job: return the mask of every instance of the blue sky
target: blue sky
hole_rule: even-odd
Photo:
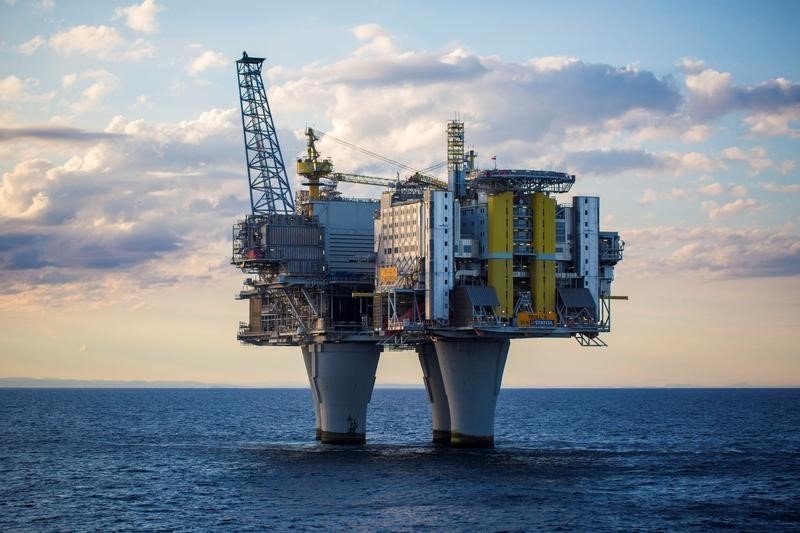
[[[629,246],[614,289],[632,300],[618,307],[609,349],[593,353],[566,342],[515,342],[505,383],[511,385],[800,384],[799,347],[793,333],[800,324],[800,178],[797,164],[800,133],[800,56],[796,28],[800,8],[796,2],[507,2],[497,5],[475,2],[356,2],[281,4],[170,2],[77,2],[4,0],[0,7],[0,376],[227,381],[233,383],[303,384],[300,358],[291,350],[258,351],[235,344],[236,323],[246,315],[243,305],[232,300],[242,277],[228,265],[231,223],[248,208],[233,62],[243,51],[267,57],[265,77],[286,160],[303,150],[302,131],[307,124],[421,169],[444,159],[444,122],[458,112],[465,119],[467,143],[477,148],[484,166],[494,154],[501,166],[564,169],[579,175],[574,192],[600,195],[604,226],[619,230]],[[341,171],[393,176],[396,170],[323,141],[320,146]],[[416,382],[420,371],[409,354],[387,354],[380,365],[379,382]],[[350,186],[349,194],[376,195],[380,191]]]

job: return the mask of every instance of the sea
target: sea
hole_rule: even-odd
[[[308,389],[0,389],[0,531],[105,530],[170,530],[239,531],[262,530],[450,531],[701,530],[725,529],[755,531],[800,530],[800,389],[502,389],[498,399],[494,450],[465,450],[431,445],[430,413],[424,389],[375,389],[369,409],[366,446],[321,445],[315,441],[311,397]]]

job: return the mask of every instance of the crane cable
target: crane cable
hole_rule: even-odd
[[[313,132],[321,137],[326,137],[340,144],[360,152],[364,154],[378,159],[390,164],[415,173],[424,174],[425,172],[439,168],[447,163],[445,162],[436,164],[421,171],[409,166],[376,153],[356,145],[340,139],[320,130],[312,129]]]

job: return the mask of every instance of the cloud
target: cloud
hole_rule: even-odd
[[[35,92],[39,84],[38,80],[33,78],[21,79],[14,75],[10,75],[0,79],[0,101],[19,103],[24,102],[41,102],[50,100],[55,96],[55,92],[39,93]]]
[[[757,147],[751,148],[748,152],[738,147],[729,147],[721,151],[721,157],[726,160],[731,161],[738,161],[746,163],[750,169],[750,175],[755,176],[768,169],[773,166],[773,161],[768,158],[766,150],[762,147]]]
[[[120,136],[117,134],[102,132],[91,132],[77,128],[64,126],[43,125],[45,126],[31,126],[11,128],[0,128],[0,143],[22,139],[29,139],[53,141],[77,142],[81,143],[92,142],[105,139],[109,139]]]
[[[676,200],[685,197],[687,194],[686,190],[679,188],[673,188],[668,192],[658,192],[651,188],[646,188],[642,196],[637,203],[641,206],[649,205],[653,203],[657,200]]]
[[[78,114],[102,109],[102,102],[106,95],[113,91],[119,86],[120,82],[119,78],[107,71],[101,70],[88,71],[81,74],[80,78],[91,82],[85,89],[81,91],[79,99],[70,104],[70,110],[74,113]]]
[[[362,56],[366,56],[374,54],[381,55],[394,52],[394,45],[392,37],[390,33],[380,26],[376,24],[365,24],[354,27],[352,30],[353,35],[360,41],[364,43],[355,51],[355,55]]]
[[[786,231],[773,229],[738,229],[716,225],[696,227],[664,226],[645,228],[631,228],[620,231],[626,242],[625,260],[619,266],[621,276],[654,277],[681,272],[698,279],[793,276],[800,275],[800,236]]]
[[[771,182],[759,182],[759,186],[763,189],[770,192],[781,193],[795,193],[800,192],[800,183],[782,184]]]
[[[16,46],[16,50],[20,53],[24,55],[31,55],[37,51],[40,47],[46,44],[46,40],[40,35],[36,35],[36,36],[22,44]]]
[[[129,42],[121,35],[117,29],[103,25],[98,26],[78,25],[50,36],[49,44],[56,52],[65,57],[70,57],[76,54],[83,54],[93,56],[100,59],[115,61],[120,60],[139,61],[153,56],[156,48],[150,43],[141,39]]]
[[[656,155],[641,149],[615,149],[605,150],[601,149],[571,153],[566,158],[570,165],[578,172],[584,174],[596,174],[600,175],[617,174],[630,171],[641,170],[661,169],[664,165],[664,161]]]
[[[18,164],[10,171],[3,174],[2,185],[0,185],[0,212],[4,218],[31,218],[36,216],[48,206],[49,202],[46,189],[47,173],[53,166],[45,159],[32,159]]]
[[[215,108],[202,113],[195,119],[171,123],[149,124],[142,120],[129,121],[122,116],[115,116],[104,131],[108,133],[125,134],[141,138],[146,138],[165,143],[170,141],[198,145],[210,137],[229,132],[239,127],[239,112],[238,108],[220,109]]]
[[[191,76],[195,76],[211,68],[217,68],[229,65],[229,60],[221,53],[209,50],[205,50],[192,60],[186,68],[186,72]]]
[[[712,182],[704,185],[699,188],[700,193],[711,196],[719,196],[725,194],[742,197],[746,196],[748,192],[746,187],[736,184],[730,184],[726,186],[718,182]]]
[[[141,4],[136,4],[125,7],[116,8],[112,20],[123,18],[125,19],[125,24],[130,28],[136,31],[149,34],[158,32],[158,24],[156,18],[157,13],[164,9],[154,1],[156,0],[143,0]]]
[[[578,173],[588,175],[616,175],[632,172],[644,173],[650,175],[658,173],[677,174],[700,171],[705,172],[716,170],[721,167],[721,163],[700,152],[677,153],[673,152],[649,152],[641,148],[631,148],[627,149],[605,149],[574,152],[566,154],[562,166],[567,165]]]
[[[769,112],[757,112],[745,118],[744,123],[748,125],[752,133],[758,135],[768,137],[785,136],[793,138],[800,138],[800,129],[791,126],[800,121],[800,106],[784,108]]]
[[[784,160],[778,168],[778,172],[785,175],[790,173],[795,170],[796,164],[796,160]]]
[[[685,80],[687,91],[687,108],[691,116],[700,121],[705,121],[717,118],[731,112],[744,111],[747,115],[744,119],[744,124],[748,126],[752,134],[764,136],[788,136],[796,138],[800,135],[800,130],[791,127],[800,117],[800,84],[781,77],[748,86],[736,86],[730,73],[718,71],[699,63],[683,70],[688,73]]]
[[[733,215],[737,215],[751,213],[764,207],[761,203],[751,198],[740,198],[733,201],[721,205],[712,200],[701,202],[701,208],[707,213],[709,220],[714,220]]]
[[[679,69],[683,72],[690,75],[695,75],[701,72],[706,69],[705,61],[695,58],[684,57],[680,60],[678,64]]]
[[[529,60],[526,64],[535,68],[541,71],[553,70],[558,71],[562,70],[580,62],[578,58],[566,56],[546,56],[544,57],[536,58]]]
[[[38,157],[19,161],[2,175],[0,183],[0,271],[4,281],[0,290],[0,307],[50,305],[85,302],[93,305],[108,301],[110,295],[123,300],[147,298],[148,292],[179,283],[206,283],[214,279],[237,277],[229,264],[231,222],[247,209],[247,180],[242,175],[244,160],[239,136],[230,134],[232,129],[238,129],[238,109],[211,109],[185,121],[152,123],[115,116],[104,133],[52,125],[0,129],[0,142],[33,141],[41,144],[36,153],[47,154],[53,159]],[[285,130],[280,132],[289,150],[299,150]]]

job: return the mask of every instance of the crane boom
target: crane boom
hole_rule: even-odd
[[[382,186],[392,188],[396,187],[400,182],[393,179],[347,173],[334,173],[328,176],[327,178],[334,182],[343,182]]]
[[[250,57],[244,51],[242,58],[236,61],[237,68],[243,131],[246,155],[252,215],[283,214],[292,214],[295,210],[294,202],[261,74],[264,58]]]

